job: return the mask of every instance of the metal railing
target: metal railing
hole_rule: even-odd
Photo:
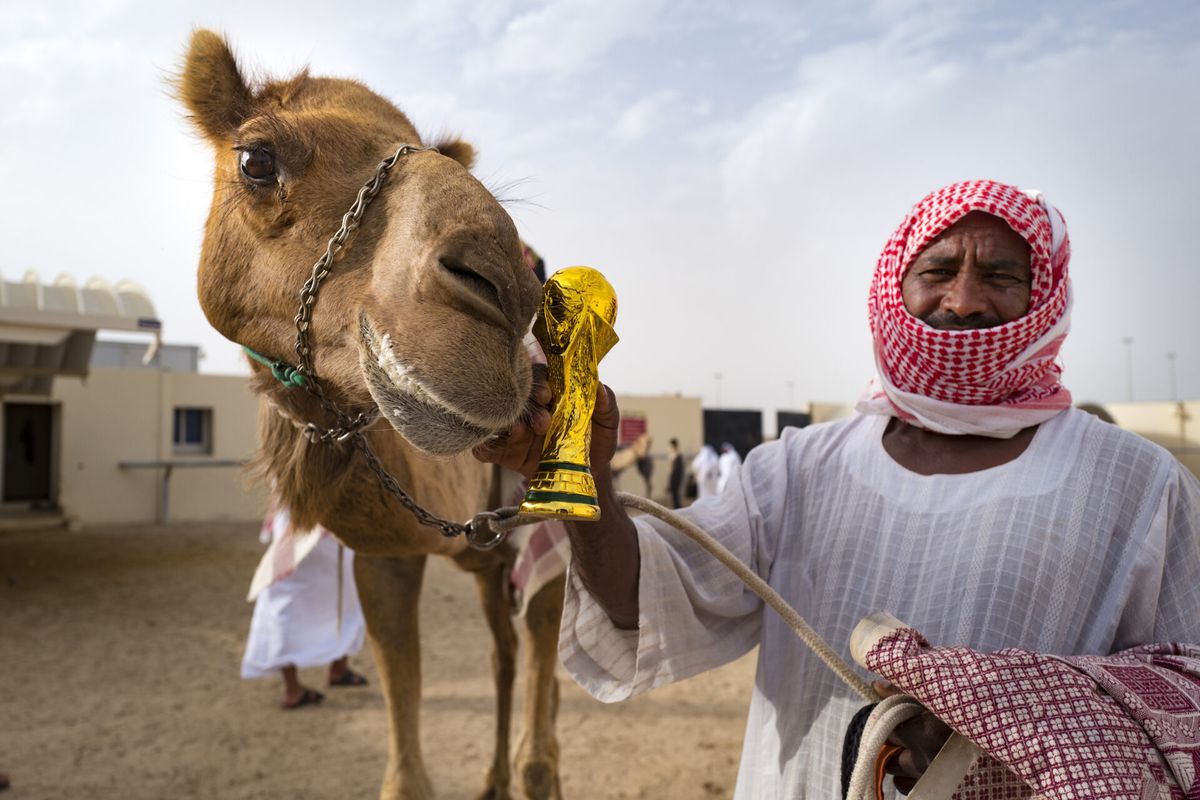
[[[158,520],[160,524],[167,524],[169,520],[169,495],[170,479],[175,468],[206,468],[243,466],[248,462],[240,459],[206,459],[194,458],[192,459],[135,460],[118,461],[119,469],[162,469],[160,492],[160,502]]]

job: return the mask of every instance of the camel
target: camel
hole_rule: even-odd
[[[297,311],[301,288],[359,191],[383,159],[407,144],[323,282],[306,331],[311,369],[329,405],[307,390],[286,386],[258,361],[251,361],[251,389],[261,396],[259,465],[301,529],[320,522],[356,553],[355,576],[389,714],[388,760],[379,797],[389,800],[431,798],[434,793],[422,761],[418,718],[421,688],[417,605],[427,556],[444,555],[473,575],[494,641],[493,666],[497,696],[496,747],[480,798],[560,798],[554,724],[558,699],[556,646],[564,583],[561,578],[538,592],[521,623],[526,675],[524,731],[512,777],[509,734],[518,638],[507,577],[515,554],[506,546],[482,552],[419,522],[383,486],[350,441],[313,442],[303,434],[304,424],[336,429],[334,409],[365,422],[365,438],[383,466],[422,506],[443,519],[459,521],[499,504],[498,471],[471,458],[469,448],[525,415],[533,378],[530,358],[522,343],[541,297],[540,285],[524,262],[515,225],[496,199],[469,172],[475,149],[457,138],[426,150],[415,128],[395,105],[356,81],[313,77],[305,71],[286,80],[247,81],[226,40],[207,30],[193,32],[176,89],[199,134],[211,144],[215,155],[214,192],[198,266],[198,296],[207,319],[225,337],[272,361],[296,363]]]

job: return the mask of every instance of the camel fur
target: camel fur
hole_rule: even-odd
[[[498,500],[497,474],[466,453],[482,439],[509,426],[524,413],[531,386],[531,361],[522,345],[540,297],[540,286],[524,264],[515,225],[495,199],[469,172],[474,148],[458,140],[400,158],[319,292],[310,330],[315,370],[329,398],[348,415],[377,406],[381,415],[365,435],[386,468],[428,511],[447,519],[463,521]],[[178,95],[214,154],[214,191],[198,268],[198,295],[207,318],[225,337],[271,358],[296,363],[294,322],[300,289],[363,183],[400,144],[421,145],[417,130],[393,104],[356,81],[313,77],[306,71],[286,80],[248,81],[224,38],[201,29],[193,34],[176,88]],[[253,361],[252,389],[262,396],[260,473],[271,482],[300,528],[320,523],[356,552],[355,575],[390,719],[387,766],[380,795],[385,800],[424,800],[434,795],[419,748],[420,654],[417,608],[426,557],[443,554],[474,575],[494,642],[493,661],[497,698],[496,748],[479,798],[558,798],[556,644],[563,589],[562,578],[540,591],[522,622],[527,677],[524,733],[512,775],[509,732],[518,643],[508,576],[514,553],[506,547],[484,553],[468,550],[465,542],[420,525],[380,484],[349,444],[312,444],[300,434],[303,423],[331,426],[330,415],[303,389],[287,389]]]

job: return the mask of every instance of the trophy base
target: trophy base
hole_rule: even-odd
[[[531,480],[529,488],[520,508],[520,513],[540,517],[588,521],[599,519],[600,513],[594,480],[587,466],[560,462],[543,462]]]

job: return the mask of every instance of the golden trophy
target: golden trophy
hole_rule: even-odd
[[[547,358],[550,387],[557,400],[546,437],[541,460],[520,508],[520,513],[551,518],[594,520],[601,516],[595,485],[590,468],[591,419],[598,387],[598,363],[619,340],[614,330],[617,307],[615,292],[602,274],[592,268],[577,266],[562,269],[549,278],[544,287],[542,308],[532,330]]]

